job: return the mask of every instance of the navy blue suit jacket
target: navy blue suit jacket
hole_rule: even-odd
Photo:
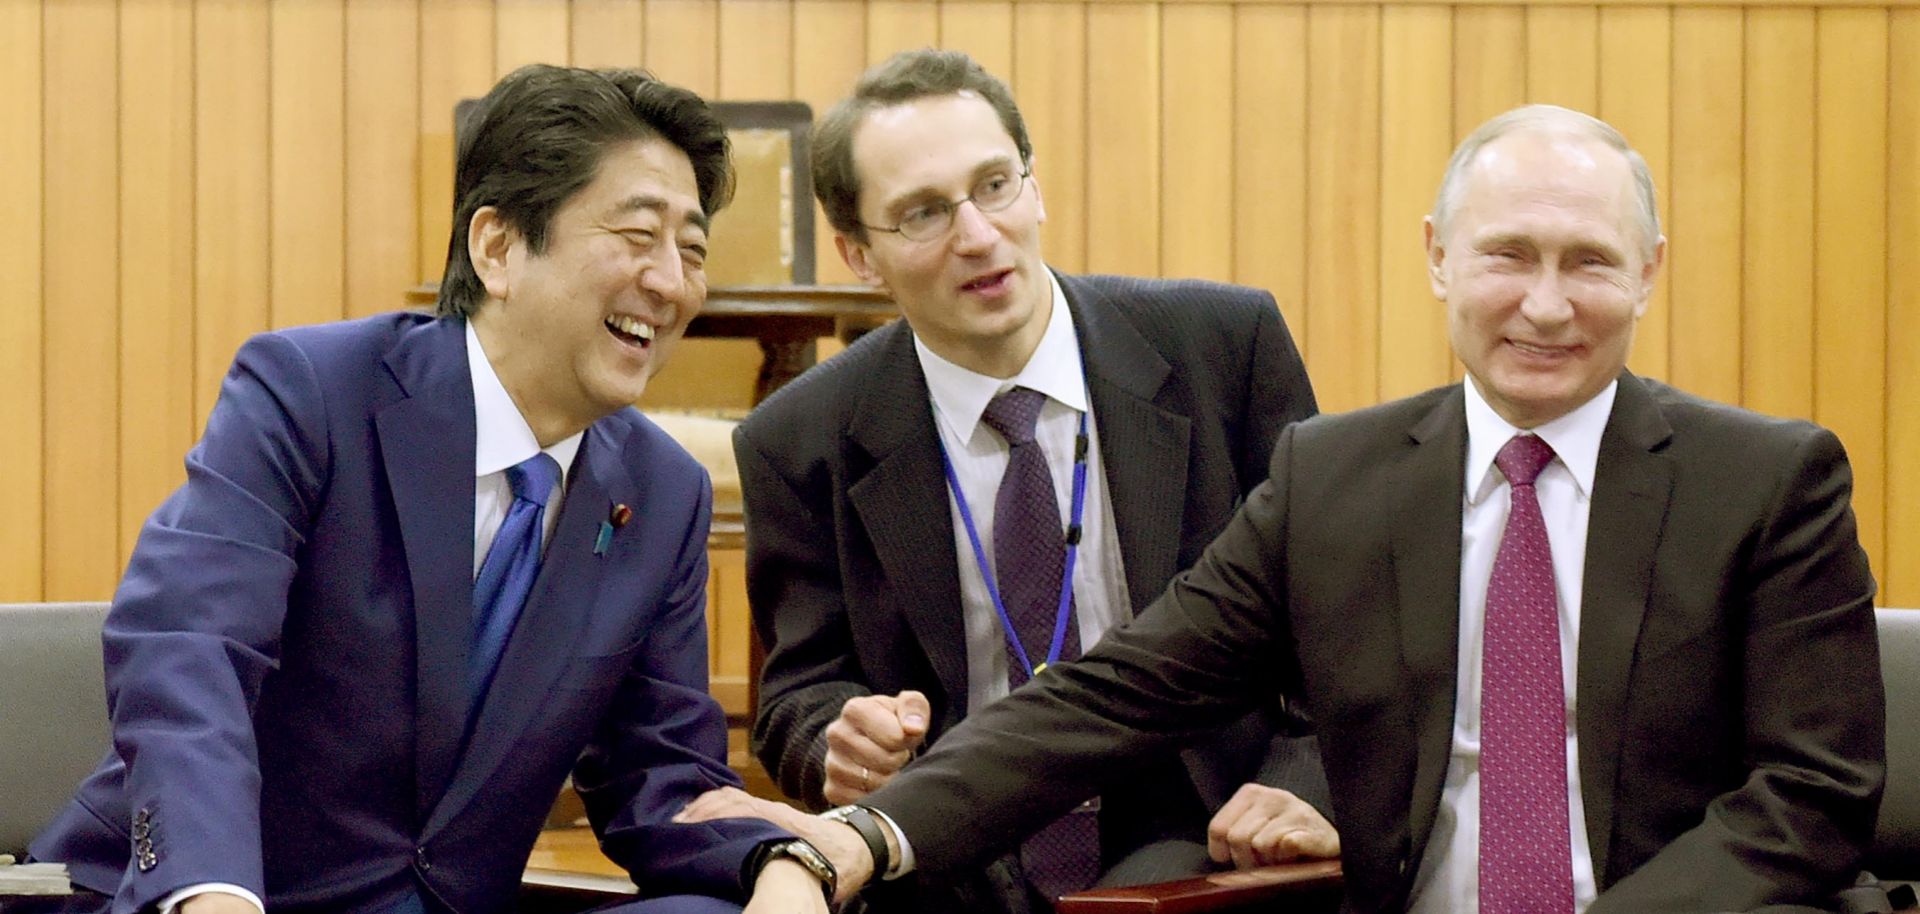
[[[587,429],[539,575],[465,746],[467,659],[472,639],[474,407],[462,321],[410,313],[257,335],[240,349],[202,439],[187,457],[188,480],[147,521],[105,627],[114,751],[31,849],[36,858],[68,862],[76,884],[117,896],[114,911],[139,910],[192,883],[230,882],[259,892],[272,909],[379,910],[418,884],[454,912],[509,910],[530,848],[563,780],[571,771],[605,847],[648,895],[690,893],[739,898],[739,865],[754,845],[781,833],[747,820],[678,826],[667,817],[706,788],[739,783],[724,763],[725,718],[708,693],[704,611],[710,487],[702,467],[632,408],[605,417]],[[634,510],[603,555],[593,545],[615,504]]]

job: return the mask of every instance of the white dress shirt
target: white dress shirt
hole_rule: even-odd
[[[474,572],[476,576],[513,500],[506,470],[541,451],[534,433],[493,369],[470,322],[464,331],[475,406],[475,477]],[[585,433],[579,432],[543,450],[558,462],[561,473],[544,515],[543,544],[551,538],[564,497],[567,475]],[[219,882],[190,885],[161,899],[160,914],[173,914],[178,905],[199,894],[222,892],[243,898],[264,912],[262,899],[244,887]]]
[[[928,385],[939,434],[969,508],[990,568],[994,567],[993,540],[995,499],[1010,456],[1007,443],[980,419],[993,396],[1019,385],[1047,395],[1034,432],[1052,475],[1063,528],[1070,518],[1074,447],[1080,418],[1090,407],[1077,336],[1062,290],[1048,273],[1053,303],[1047,327],[1028,363],[1012,378],[999,379],[973,372],[935,354],[915,337],[916,351]],[[1132,617],[1102,460],[1096,418],[1088,414],[1089,454],[1081,541],[1073,574],[1073,594],[1081,649],[1090,649],[1109,628]],[[1009,692],[1006,634],[977,563],[959,507],[947,492],[957,556],[967,654],[967,708],[978,709]],[[1044,659],[1048,645],[1023,645],[1036,665]]]
[[[1468,377],[1465,388],[1468,439],[1463,503],[1457,684],[1452,745],[1441,802],[1412,891],[1410,914],[1476,914],[1478,909],[1481,670],[1487,593],[1493,565],[1510,509],[1510,486],[1493,462],[1500,449],[1521,431],[1494,413]],[[1598,449],[1617,392],[1617,381],[1569,414],[1528,431],[1550,444],[1556,455],[1534,484],[1552,553],[1566,708],[1566,755],[1574,911],[1580,914],[1594,901],[1596,890],[1579,780],[1575,680],[1585,552]]]

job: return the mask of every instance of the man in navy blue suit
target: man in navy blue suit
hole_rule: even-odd
[[[507,76],[485,99],[459,152],[453,232],[437,316],[404,313],[259,335],[241,347],[201,440],[187,456],[188,480],[148,520],[118,593],[104,633],[114,750],[31,849],[37,859],[66,862],[83,894],[69,909],[215,914],[222,911],[489,912],[510,910],[529,851],[562,782],[571,773],[607,854],[630,870],[644,897],[621,910],[651,914],[751,912],[823,911],[832,875],[809,846],[762,822],[672,823],[667,817],[704,790],[739,783],[724,763],[724,716],[707,693],[704,603],[710,486],[701,466],[631,407],[704,302],[708,222],[733,187],[725,130],[700,98],[639,73],[530,66]]]

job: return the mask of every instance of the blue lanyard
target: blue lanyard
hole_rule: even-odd
[[[942,441],[941,452],[948,485],[958,507],[979,569],[1010,646],[1030,678],[1060,659],[1070,618],[1072,580],[1082,528],[1089,444],[1087,432],[1087,411],[1082,411],[1075,442],[1073,486],[1070,523],[1066,531],[1067,546],[1055,625],[1046,661],[1036,666],[1032,663],[1006,609],[985,555],[981,540],[952,463]]]

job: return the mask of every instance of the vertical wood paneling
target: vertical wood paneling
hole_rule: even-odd
[[[644,38],[644,63],[656,76],[705,96],[713,96],[718,90],[718,5],[716,0],[647,0]]]
[[[342,0],[286,0],[270,5],[270,153],[271,184],[269,266],[272,326],[279,327],[336,320],[344,316],[344,132],[344,6]]]
[[[194,439],[194,141],[192,119],[179,114],[192,111],[194,76],[192,0],[156,0],[119,6],[120,34],[118,78],[120,96],[141,101],[119,106],[119,267],[129,281],[120,283],[118,317],[121,335],[119,389],[119,526],[121,556],[128,554],[146,516],[184,477],[182,456]]]
[[[862,0],[796,0],[793,13],[794,58],[794,96],[810,105],[816,123],[834,103],[849,95],[865,63],[860,56],[846,52],[847,47],[865,47],[865,6]],[[857,281],[836,250],[833,230],[815,201],[816,279],[823,283],[851,283]]]
[[[1450,369],[1445,307],[1433,297],[1422,244],[1424,217],[1429,213],[1452,146],[1452,102],[1449,77],[1453,70],[1450,12],[1442,6],[1399,6],[1382,9],[1381,163],[1378,280],[1380,306],[1378,397],[1386,399],[1410,395],[1448,382]]]
[[[390,310],[398,304],[393,290],[405,290],[426,278],[419,270],[419,143],[414,125],[420,123],[419,10],[416,0],[348,0],[346,9],[345,186],[345,312],[352,317]],[[444,239],[436,248],[444,252]]]
[[[939,25],[939,5],[918,0],[869,0],[866,30],[866,53],[868,66],[877,64],[899,51],[938,46],[940,42]]]
[[[1321,409],[1331,413],[1374,403],[1378,399],[1380,213],[1381,12],[1376,6],[1318,6],[1309,10],[1308,149],[1307,364]]]
[[[1306,155],[1307,111],[1307,10],[1296,6],[1241,6],[1235,10],[1233,110],[1234,144],[1234,281],[1267,290],[1273,295],[1298,345],[1305,346],[1307,160]]]
[[[1810,9],[1755,9],[1746,11],[1746,100],[1743,274],[1743,404],[1760,412],[1810,418],[1813,411],[1814,134],[1809,128],[1815,121],[1814,88],[1808,75],[1815,72],[1815,17]]]
[[[91,599],[110,591],[119,571],[118,487],[110,482],[119,478],[117,435],[119,325],[112,317],[119,296],[118,267],[117,10],[112,0],[79,0],[44,7],[46,129],[44,171],[44,340],[48,351],[57,355],[45,361],[45,597],[54,600]]]
[[[1527,72],[1526,97],[1529,102],[1554,104],[1588,113],[1596,112],[1599,99],[1599,10],[1592,6],[1533,6],[1526,10],[1527,49],[1526,68]]]
[[[1885,413],[1881,397],[1861,394],[1886,391],[1886,345],[1888,37],[1885,9],[1828,9],[1818,12],[1817,69],[1815,283],[1814,418],[1836,433],[1848,451],[1854,478],[1853,502],[1862,542],[1872,556],[1885,555]],[[1920,358],[1920,352],[1908,352],[1904,359]]]
[[[789,98],[793,90],[793,18],[791,0],[731,0],[719,9],[720,77],[718,98],[733,100],[776,100]]]
[[[419,274],[436,282],[443,274],[447,258],[453,206],[452,193],[454,177],[454,106],[460,99],[483,96],[494,81],[494,20],[489,0],[422,0],[420,15],[419,181]]]
[[[1521,7],[1463,6],[1454,8],[1453,48],[1454,136],[1456,144],[1483,122],[1526,101],[1528,49],[1527,42],[1527,10]]]
[[[964,51],[991,73],[1010,82],[1014,79],[1013,36],[1013,3],[1009,0],[969,0],[965,2],[950,2],[940,5],[939,25],[941,47]]]
[[[534,63],[567,65],[570,47],[569,8],[568,0],[495,0],[495,60],[496,76],[502,76],[523,65]]]
[[[1040,4],[1023,3],[1015,8],[1014,67],[1011,82],[1034,148],[1034,187],[1041,188],[1047,218],[1042,227],[1043,249],[1048,263],[1063,270],[1079,271],[1087,268],[1087,153],[1088,131],[1087,81],[1087,8],[1080,3]]]
[[[1167,6],[1162,13],[1164,68],[1158,103],[1163,113],[1161,136],[1160,264],[1163,275],[1230,281],[1233,275],[1234,160],[1232,106],[1227,104],[1233,88],[1234,64],[1232,54],[1225,51],[1233,46],[1233,10],[1223,3]]]
[[[43,85],[42,12],[40,3],[0,4],[0,81],[12,95],[0,132],[0,210],[9,213],[8,242],[0,245],[0,274],[9,278],[5,320],[0,320],[0,388],[8,393],[0,399],[0,462],[8,471],[0,476],[0,600],[33,601],[43,598],[44,353],[43,331]]]
[[[1149,5],[1092,4],[1087,8],[1088,111],[1087,214],[1087,270],[1160,275],[1158,232],[1160,222],[1161,60],[1159,9]]]
[[[1920,351],[1920,105],[1914,102],[1920,98],[1920,10],[1902,9],[1890,13],[1888,94],[1896,103],[1889,105],[1887,184],[1887,369],[1886,404],[1887,527],[1884,554],[1872,556],[1885,605],[1920,606],[1920,359],[1913,356]]]
[[[246,337],[269,327],[269,166],[268,63],[269,21],[267,6],[226,0],[202,0],[195,13],[196,58],[195,149],[196,427],[206,419],[234,353]]]
[[[1656,7],[1617,7],[1600,11],[1600,78],[1598,115],[1623,132],[1646,160],[1655,183],[1659,210],[1664,220],[1671,215],[1671,110],[1672,34],[1670,10]],[[1640,321],[1628,366],[1638,374],[1665,379],[1669,377],[1671,269],[1659,276],[1647,315]]]
[[[1738,404],[1742,388],[1743,196],[1744,143],[1743,82],[1745,50],[1743,15],[1738,9],[1684,8],[1674,10],[1672,107],[1686,115],[1672,117],[1672,178],[1668,211],[1670,312],[1668,322],[1674,344],[1668,359],[1673,383],[1696,394]]]
[[[570,60],[573,65],[598,68],[631,67],[638,66],[641,59],[644,16],[644,0],[574,0],[569,19],[570,41]]]

